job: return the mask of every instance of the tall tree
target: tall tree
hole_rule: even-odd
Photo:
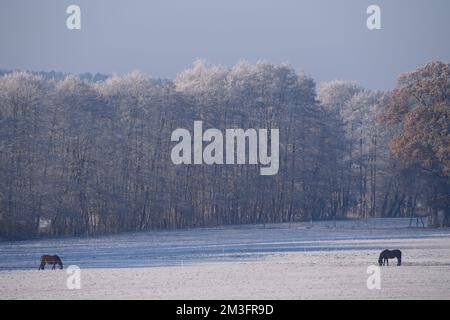
[[[441,218],[440,224],[444,224],[446,217],[448,222],[450,203],[450,75],[449,64],[436,61],[428,63],[415,71],[402,74],[399,78],[395,90],[391,93],[389,102],[383,120],[395,128],[396,134],[390,144],[391,151],[395,158],[399,160],[404,178],[413,177],[420,181],[421,188],[413,191],[420,194],[420,199],[433,209],[433,223],[437,223],[436,218],[440,212]],[[408,184],[404,184],[407,189]]]

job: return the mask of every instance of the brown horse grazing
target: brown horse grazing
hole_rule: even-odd
[[[61,259],[56,255],[42,255],[40,259],[40,265],[39,270],[43,270],[45,269],[45,265],[48,264],[53,265],[52,270],[55,270],[57,264],[59,265],[60,269],[63,269],[63,265]]]
[[[397,258],[398,263],[397,264],[399,267],[401,264],[401,258],[402,254],[400,250],[385,250],[381,252],[381,253],[378,260],[379,265],[382,266],[386,264],[389,265],[389,259]]]

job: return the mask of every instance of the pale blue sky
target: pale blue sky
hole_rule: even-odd
[[[40,71],[123,73],[139,69],[155,77],[172,78],[198,58],[204,58],[209,62],[230,66],[243,59],[253,63],[263,58],[275,63],[287,62],[313,76],[318,82],[336,79],[357,80],[369,88],[388,89],[394,85],[396,77],[400,72],[412,70],[432,59],[450,61],[450,1],[446,0],[240,0],[132,0],[125,1],[106,0],[0,0],[0,69],[26,69]],[[80,5],[82,12],[82,31],[70,31],[65,28],[66,7],[71,4]],[[382,10],[382,31],[369,31],[366,27],[366,7],[371,4],[378,4]]]

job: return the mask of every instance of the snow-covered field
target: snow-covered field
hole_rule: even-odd
[[[160,232],[131,233],[106,237],[57,239],[0,243],[0,299],[347,299],[450,299],[450,230],[408,229],[408,219],[370,219],[332,222],[305,223],[243,226]],[[369,290],[366,285],[368,265],[377,264],[378,253],[384,248],[401,249],[403,253],[403,265],[398,267],[393,259],[390,267],[381,267],[381,290]],[[65,266],[76,265],[81,268],[81,290],[69,290],[66,285],[67,277],[66,270],[37,271],[41,254],[59,254]]]

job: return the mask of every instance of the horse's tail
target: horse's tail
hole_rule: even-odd
[[[40,258],[40,265],[38,270],[42,270],[41,269],[43,270],[45,267],[45,255],[42,255]]]
[[[402,253],[399,249],[398,251],[398,265],[400,266],[402,262]]]

